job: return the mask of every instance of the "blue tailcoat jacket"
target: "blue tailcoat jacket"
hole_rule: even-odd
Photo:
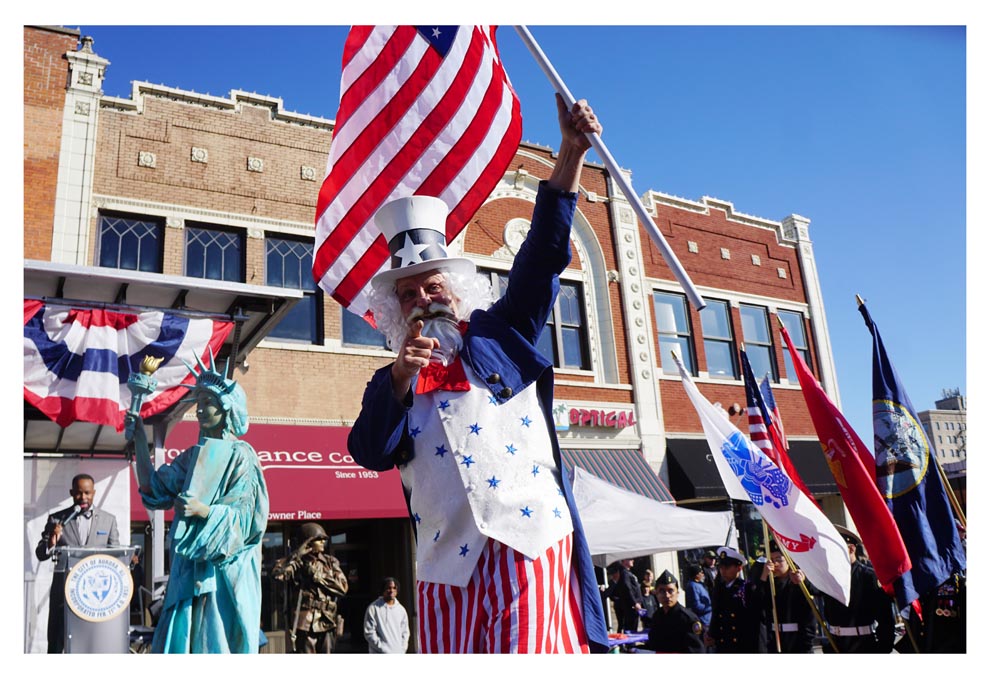
[[[493,397],[501,404],[535,382],[546,425],[574,527],[573,565],[579,576],[582,600],[582,615],[592,652],[607,652],[608,640],[601,598],[588,545],[574,499],[570,481],[564,471],[552,416],[553,396],[553,365],[536,349],[536,342],[544,329],[559,290],[559,275],[570,262],[570,231],[578,194],[553,190],[541,182],[534,209],[532,226],[515,259],[505,294],[488,309],[473,311],[461,354],[476,374],[485,379]],[[348,437],[348,451],[358,463],[371,470],[384,471],[404,464],[414,457],[413,441],[409,435],[407,419],[414,388],[402,403],[393,397],[390,366],[385,366],[374,374],[364,393],[361,412]]]

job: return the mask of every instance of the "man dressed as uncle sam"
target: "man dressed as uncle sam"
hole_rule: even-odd
[[[603,129],[583,99],[568,110],[558,95],[557,106],[562,142],[552,174],[539,188],[530,231],[515,258],[504,295],[490,306],[491,286],[468,259],[447,257],[444,230],[449,207],[436,197],[415,196],[386,203],[374,217],[389,244],[392,267],[372,279],[371,310],[398,358],[374,374],[363,395],[362,410],[347,440],[354,460],[371,470],[399,468],[416,527],[420,650],[435,653],[578,653],[607,651],[607,639],[600,595],[586,541],[568,481],[563,475],[552,416],[553,370],[536,346],[559,291],[559,275],[570,262],[570,232],[584,158],[591,144],[585,134]]]

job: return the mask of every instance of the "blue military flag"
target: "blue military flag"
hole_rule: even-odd
[[[873,337],[873,408],[874,442],[877,485],[894,517],[911,559],[912,568],[905,576],[905,585],[912,586],[922,596],[928,594],[952,575],[966,570],[966,558],[956,527],[949,500],[930,443],[898,376],[889,360],[877,327],[864,304],[860,304],[859,309]]]

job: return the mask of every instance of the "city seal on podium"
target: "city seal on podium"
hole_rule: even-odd
[[[128,609],[133,593],[133,582],[129,569],[118,559],[110,555],[94,554],[79,561],[68,573],[65,584],[65,601],[74,614],[82,619],[93,622],[109,621]]]

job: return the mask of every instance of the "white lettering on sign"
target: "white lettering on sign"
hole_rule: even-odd
[[[569,413],[569,420],[571,425],[595,427],[605,427],[619,429],[635,425],[634,413],[625,411],[615,411],[593,410],[572,408]]]
[[[290,468],[295,467],[308,468],[337,469],[342,468],[355,470],[355,472],[338,472],[337,478],[378,478],[378,473],[366,470],[355,462],[351,454],[334,451],[325,454],[319,451],[257,450],[258,459],[263,469],[270,467]],[[168,447],[165,451],[165,462],[170,464],[182,453],[182,449]]]

